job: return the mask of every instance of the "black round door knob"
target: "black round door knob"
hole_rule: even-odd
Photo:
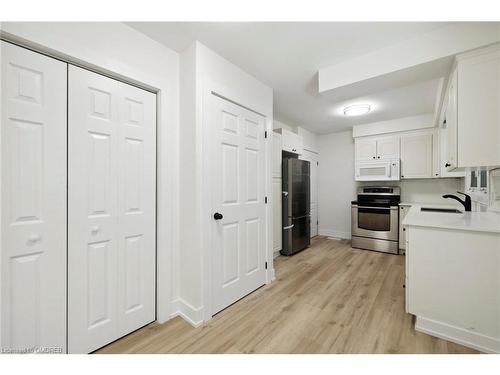
[[[213,215],[213,216],[215,220],[221,220],[223,217],[223,215],[217,212]]]

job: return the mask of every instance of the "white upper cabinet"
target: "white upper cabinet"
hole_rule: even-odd
[[[292,132],[282,128],[281,129],[277,129],[277,131],[282,137],[282,150],[285,151],[297,154],[302,154],[303,150],[302,141],[302,137]]]
[[[456,124],[452,123],[448,129],[448,151],[450,158],[456,154],[456,167],[461,169],[477,167],[497,168],[500,164],[500,46],[496,45],[466,54],[457,57],[456,88],[457,119]],[[454,165],[453,160],[449,160],[450,170]],[[456,136],[453,129],[456,125]]]
[[[400,155],[399,138],[398,136],[387,136],[389,137],[377,138],[377,159],[399,159]]]
[[[378,160],[399,159],[400,155],[399,148],[399,136],[381,136],[383,137],[355,138],[355,156],[356,162],[360,162]]]
[[[433,178],[433,132],[425,132],[423,133],[415,133],[403,134],[401,137],[401,179],[422,178]]]
[[[369,139],[363,139],[355,138],[355,157],[356,161],[373,161],[376,157],[376,150],[377,144],[376,139],[371,138]]]
[[[446,136],[446,141],[443,145],[445,148],[443,158],[444,156],[444,168],[447,172],[457,168],[457,94],[457,71],[454,70],[450,78],[450,82],[447,99],[445,117],[445,127],[446,131],[442,133],[443,137]]]

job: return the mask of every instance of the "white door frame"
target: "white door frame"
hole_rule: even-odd
[[[227,87],[205,77],[201,81],[201,113],[197,113],[202,118],[200,131],[201,137],[199,155],[202,159],[202,169],[200,182],[201,200],[201,237],[202,259],[202,274],[203,321],[211,320],[213,314],[212,299],[212,253],[213,213],[211,189],[214,177],[211,151],[213,151],[212,145],[214,141],[213,134],[210,130],[210,111],[209,104],[213,93],[220,97],[244,108],[262,115],[265,121],[265,130],[268,136],[264,139],[265,151],[265,163],[266,167],[265,176],[265,194],[268,198],[265,211],[266,228],[265,251],[265,259],[267,266],[265,284],[271,283],[275,277],[273,258],[272,196],[272,117],[254,110],[243,103],[239,103],[235,100],[233,91]]]
[[[156,238],[155,242],[156,264],[156,276],[155,321],[162,323],[170,320],[172,307],[172,256],[174,237],[178,231],[178,226],[176,218],[167,218],[167,212],[178,211],[175,197],[163,193],[163,184],[172,184],[173,173],[166,168],[172,164],[168,153],[169,143],[168,139],[171,135],[167,134],[168,129],[165,124],[162,132],[161,120],[161,96],[171,94],[166,90],[161,90],[146,83],[125,77],[117,72],[113,72],[89,62],[80,60],[66,54],[5,32],[1,30],[0,39],[18,46],[55,59],[96,73],[139,88],[154,93],[156,97],[156,204]],[[170,228],[169,234],[163,229]]]

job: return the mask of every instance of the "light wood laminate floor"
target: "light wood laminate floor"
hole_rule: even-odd
[[[350,248],[350,242],[343,240],[330,240],[324,237],[315,237],[310,248],[292,257],[279,257],[275,260],[276,280],[269,285],[263,287],[221,312],[205,325],[194,329],[179,316],[162,325],[153,323],[101,349],[98,353],[475,353],[471,349],[415,331],[412,316],[404,312],[404,257],[354,249]]]

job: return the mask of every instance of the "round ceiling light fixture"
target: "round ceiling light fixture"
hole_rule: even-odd
[[[348,106],[343,109],[343,114],[346,116],[357,116],[366,114],[370,112],[372,107],[368,104],[355,104],[357,105],[352,105]]]

